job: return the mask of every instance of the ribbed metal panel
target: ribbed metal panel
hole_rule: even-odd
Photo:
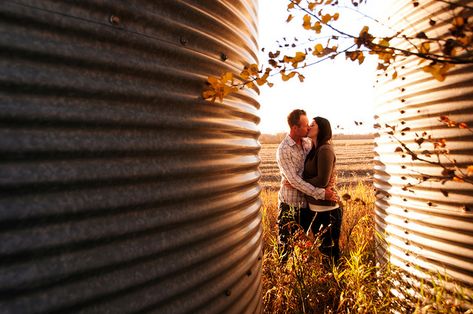
[[[473,66],[456,66],[442,83],[437,81],[428,74],[419,69],[418,61],[414,58],[408,58],[397,62],[398,79],[391,80],[390,76],[381,78],[377,85],[378,98],[376,112],[377,122],[383,127],[376,140],[375,186],[379,192],[376,204],[376,219],[377,229],[386,236],[387,246],[385,248],[392,263],[404,269],[413,278],[430,278],[427,273],[439,273],[455,279],[471,293],[471,286],[473,282],[473,184],[449,181],[445,183],[418,180],[424,175],[440,176],[443,168],[418,161],[413,161],[409,155],[402,156],[396,149],[400,144],[385,132],[392,130],[385,125],[395,126],[399,130],[411,128],[402,132],[396,131],[395,135],[417,154],[432,148],[431,144],[424,143],[421,147],[415,142],[416,134],[421,135],[424,131],[438,139],[446,138],[450,160],[456,160],[458,166],[464,169],[473,163],[473,133],[467,129],[451,128],[439,121],[440,115],[446,115],[452,120],[473,126]],[[425,31],[429,37],[450,26],[441,22],[451,15],[450,10],[442,10],[447,5],[440,1],[423,1],[416,10],[411,1],[392,1],[396,4],[386,12],[397,12],[389,18],[394,29],[411,29],[413,35],[420,31]],[[442,158],[442,162],[448,166],[452,166],[452,161]],[[430,18],[439,22],[433,27],[428,24]],[[404,189],[409,183],[414,186]]]
[[[259,210],[258,106],[255,92],[246,90],[227,99],[224,104],[211,104],[200,99],[206,77],[241,68],[244,63],[256,63],[256,1],[175,1],[66,1],[2,0],[0,4],[0,307],[0,313],[83,312],[112,313],[137,312],[182,313],[261,312],[260,282],[261,232]]]

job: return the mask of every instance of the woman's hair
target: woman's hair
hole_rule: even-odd
[[[318,126],[317,142],[317,146],[319,147],[327,143],[331,140],[332,136],[332,131],[330,123],[328,120],[322,117],[315,117],[314,119]]]

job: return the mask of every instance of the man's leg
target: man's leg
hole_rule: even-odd
[[[279,207],[278,225],[279,233],[279,251],[282,256],[284,262],[287,260],[288,256],[292,251],[292,248],[290,243],[292,239],[291,238],[298,229],[297,223],[299,219],[299,209],[288,205],[289,204],[281,203]]]

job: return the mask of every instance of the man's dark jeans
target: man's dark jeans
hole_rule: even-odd
[[[309,209],[307,209],[291,206],[285,203],[280,203],[279,208],[278,224],[279,238],[279,251],[282,257],[283,261],[286,261],[288,256],[292,251],[292,247],[290,244],[291,238],[302,225],[301,222],[301,212]]]

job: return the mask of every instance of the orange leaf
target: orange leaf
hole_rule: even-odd
[[[425,54],[429,53],[430,49],[430,43],[428,42],[423,42],[419,48],[419,52],[423,54]]]
[[[213,90],[206,90],[202,92],[202,96],[204,99],[208,99],[214,97],[215,95],[215,91]],[[214,99],[215,101],[215,98]]]
[[[297,72],[296,71],[290,72],[290,73],[286,75],[284,70],[280,72],[281,76],[281,77],[283,81],[287,81],[292,78],[294,77]]]
[[[207,80],[212,86],[214,86],[218,85],[219,81],[218,78],[211,76],[209,76]]]
[[[304,14],[303,21],[303,25],[302,25],[304,29],[308,30],[311,29],[311,16],[307,14],[305,16]]]
[[[464,25],[464,21],[465,22],[464,18],[460,16],[456,16],[453,21],[453,24],[456,26],[460,26]]]
[[[321,31],[322,25],[318,20],[311,28],[313,31],[314,29],[316,33],[319,34]]]
[[[222,77],[222,81],[225,82],[234,80],[233,79],[233,74],[230,72],[226,72]]]
[[[458,182],[464,182],[464,180],[462,178],[455,176],[453,177],[453,181]]]
[[[324,16],[323,14],[321,21],[322,19],[322,23],[327,24],[331,19],[331,15],[329,14],[325,14]]]
[[[288,16],[286,22],[290,22],[293,18],[294,16],[292,14],[288,14],[290,15]]]
[[[473,165],[469,165],[467,168],[467,175],[469,176],[473,176]]]

